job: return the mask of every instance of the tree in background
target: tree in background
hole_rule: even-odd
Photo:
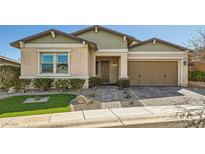
[[[192,35],[190,39],[188,41],[188,46],[191,48],[195,49],[197,51],[205,50],[205,28],[202,28],[198,29],[196,33]]]

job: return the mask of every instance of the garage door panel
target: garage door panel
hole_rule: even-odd
[[[169,86],[176,85],[177,85],[177,60],[176,62],[172,61],[168,62],[169,61],[130,61],[132,62],[128,62],[128,74],[130,79],[130,83],[131,85],[135,85],[150,86],[150,85],[157,86],[166,86],[171,85]]]

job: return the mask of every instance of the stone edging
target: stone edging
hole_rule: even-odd
[[[191,81],[190,81],[187,83],[191,86],[201,87],[205,87],[205,82]]]

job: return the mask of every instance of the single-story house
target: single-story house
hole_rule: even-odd
[[[105,84],[115,84],[119,78],[129,78],[131,86],[187,86],[188,82],[188,55],[189,49],[157,38],[154,38],[144,41],[139,40],[132,36],[103,27],[95,25],[70,34],[53,29],[48,30],[16,41],[11,43],[11,46],[21,49],[21,74],[20,78],[30,79],[37,78],[80,78],[86,80],[84,87],[88,87],[88,81],[89,77],[97,76],[101,76]]]
[[[0,65],[7,65],[20,66],[20,63],[17,61],[4,56],[1,56],[0,54]]]

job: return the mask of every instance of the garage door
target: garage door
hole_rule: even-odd
[[[168,62],[162,61],[132,61],[128,62],[128,73],[130,81],[130,84],[133,86],[176,86],[177,84],[177,62],[172,61]]]

